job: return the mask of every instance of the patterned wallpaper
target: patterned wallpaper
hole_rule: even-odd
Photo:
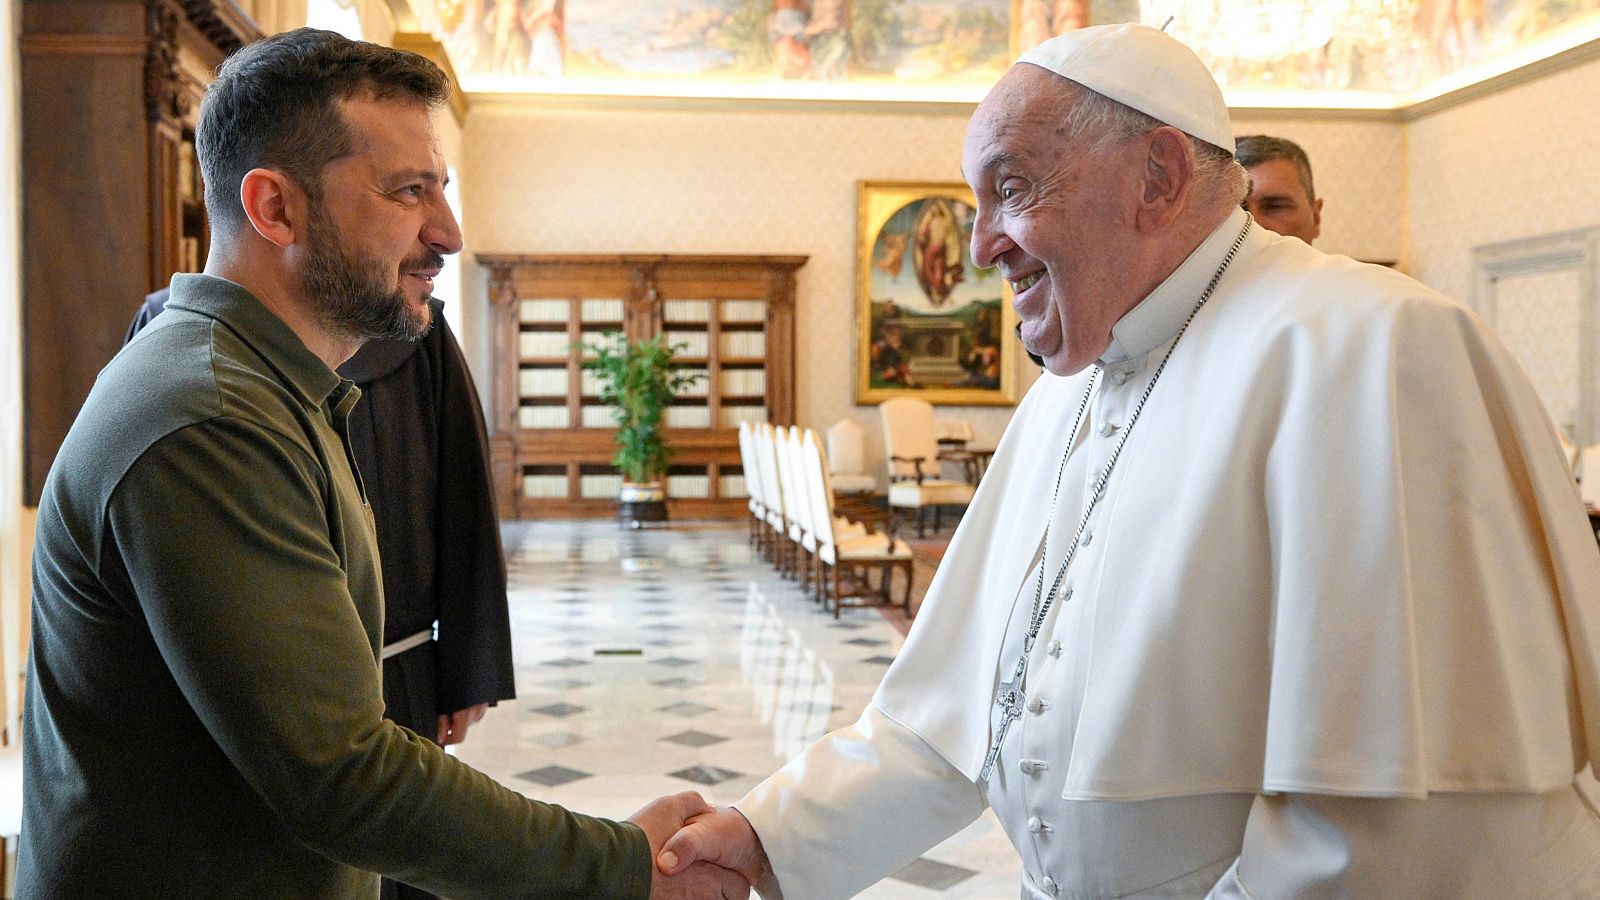
[[[1496,282],[1493,325],[1509,349],[1521,360],[1555,424],[1571,437],[1578,437],[1579,409],[1582,393],[1579,382],[1581,338],[1581,279],[1578,270],[1569,268],[1504,277]]]
[[[1410,248],[1409,271],[1420,280],[1454,298],[1466,300],[1471,286],[1472,247],[1483,244],[1600,224],[1600,122],[1592,113],[1600,107],[1600,60],[1580,65],[1502,92],[1416,120],[1408,125],[1409,159]]]
[[[960,180],[960,153],[967,115],[825,110],[555,110],[500,104],[477,104],[469,117],[464,142],[464,215],[472,245],[480,252],[668,252],[808,254],[798,280],[797,412],[800,423],[820,428],[848,415],[866,430],[869,459],[883,459],[877,408],[854,405],[852,388],[855,185],[856,180]],[[1401,253],[1402,156],[1398,125],[1357,121],[1274,120],[1241,122],[1240,131],[1266,130],[1304,141],[1328,198],[1324,247],[1366,258],[1396,259]],[[1010,409],[963,407],[940,413],[971,421],[979,444],[993,446],[1009,419]],[[472,282],[480,309],[485,297],[482,272]],[[1021,382],[1024,388],[1036,377],[1024,360]]]
[[[1235,135],[1261,133],[1287,138],[1301,145],[1311,160],[1316,191],[1324,201],[1322,232],[1315,245],[1321,250],[1365,260],[1393,262],[1401,259],[1404,244],[1405,148],[1402,128],[1398,123],[1366,119],[1289,119],[1244,113],[1234,117]]]
[[[1600,62],[1589,62],[1409,124],[1410,273],[1453,298],[1470,299],[1474,246],[1600,225],[1600,123],[1592,114],[1600,105]],[[1573,286],[1527,275],[1513,280],[1511,317],[1502,309],[1495,325],[1534,380],[1555,423],[1586,418],[1573,413],[1575,398],[1579,397],[1578,341],[1600,342],[1598,315],[1590,314],[1587,336],[1574,329]],[[1569,299],[1558,296],[1563,285]]]

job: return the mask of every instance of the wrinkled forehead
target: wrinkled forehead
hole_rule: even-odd
[[[963,151],[963,170],[970,180],[1003,159],[1055,159],[1065,151],[1070,140],[1066,117],[1071,108],[1072,98],[1068,81],[1027,63],[1019,64],[1007,72],[979,105],[968,125]]]

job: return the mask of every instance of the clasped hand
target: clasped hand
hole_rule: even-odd
[[[757,835],[741,813],[731,808],[714,809],[697,792],[689,791],[654,800],[628,819],[645,831],[655,864],[650,893],[651,900],[746,900],[753,885],[766,876],[769,866]]]

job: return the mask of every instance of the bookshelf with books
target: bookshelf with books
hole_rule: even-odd
[[[616,331],[635,341],[660,335],[677,347],[675,366],[703,377],[680,392],[664,415],[665,435],[675,454],[666,479],[670,512],[676,519],[742,515],[746,498],[736,431],[740,421],[791,423],[794,410],[794,281],[805,256],[553,255],[482,255],[477,258],[488,270],[493,317],[492,443],[499,509],[503,517],[612,516],[621,477],[611,465],[614,428],[611,410],[600,402],[596,377],[583,369],[582,343],[593,343]]]
[[[200,97],[225,56],[262,35],[253,20],[231,0],[23,0],[17,4],[20,148],[22,290],[28,306],[24,317],[25,503],[36,503],[46,474],[65,435],[101,369],[120,348],[129,323],[147,293],[166,286],[174,272],[200,270],[206,258],[208,233],[193,142]]]

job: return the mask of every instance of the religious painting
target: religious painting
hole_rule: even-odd
[[[714,77],[760,66],[764,53],[766,8],[773,0],[672,0],[656,3],[633,0],[574,0],[568,26],[568,74],[593,77],[695,78]]]
[[[1012,55],[1017,56],[1049,39],[1090,25],[1090,0],[1012,0],[1011,17]],[[1137,21],[1137,9],[1133,18]]]
[[[463,76],[486,74],[517,77],[554,77],[564,74],[566,42],[566,0],[432,0],[432,31],[445,47],[453,68]]]
[[[1007,286],[995,268],[981,269],[973,264],[969,247],[977,208],[972,192],[964,184],[858,182],[857,265],[856,403],[870,404],[906,394],[944,405],[1012,405],[1017,395],[1015,320]]]
[[[862,79],[887,79],[922,82],[962,81],[990,85],[1010,64],[1010,0],[854,0],[850,33],[854,44],[853,78]]]

